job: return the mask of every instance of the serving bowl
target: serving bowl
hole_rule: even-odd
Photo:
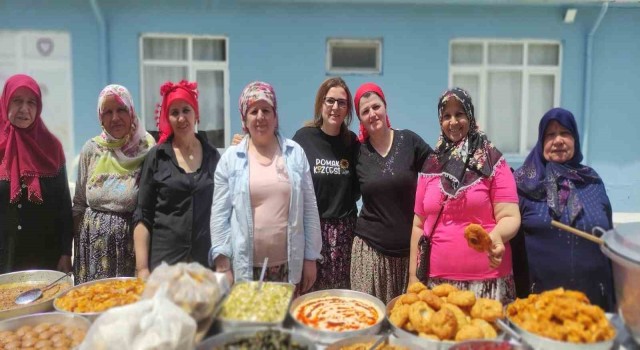
[[[0,286],[16,284],[25,284],[30,286],[48,284],[64,276],[64,272],[49,270],[28,270],[4,274],[0,275]],[[0,311],[0,320],[53,310],[54,296],[47,299],[43,298],[28,304],[5,310]],[[71,277],[67,276],[58,283],[67,283],[70,287],[74,285]],[[64,291],[60,290],[58,295]]]
[[[313,292],[296,298],[291,304],[289,311],[289,315],[293,321],[295,333],[299,331],[315,342],[323,344],[329,344],[342,339],[365,335],[376,334],[380,331],[385,322],[384,312],[385,308],[383,303],[375,297],[365,293],[350,290],[338,289],[332,289]],[[336,331],[320,329],[309,326],[300,321],[296,316],[296,310],[302,305],[315,299],[326,298],[333,297],[355,299],[369,304],[375,308],[379,317],[376,322],[370,326],[355,330]]]
[[[614,346],[615,338],[605,341],[593,343],[575,343],[555,340],[528,331],[524,329],[507,317],[510,327],[516,331],[521,336],[523,341],[535,350],[553,350],[557,349],[572,350],[609,350]]]
[[[233,331],[228,331],[206,339],[197,345],[196,350],[204,350],[221,349],[226,344],[240,340],[249,337],[255,336],[258,331],[275,330],[289,335],[291,339],[303,347],[305,347],[309,350],[315,350],[316,346],[313,341],[301,334],[280,328],[264,327],[257,327],[255,328],[246,328]]]
[[[505,340],[473,340],[467,341],[460,342],[450,348],[450,350],[528,350],[529,348],[525,346],[511,343]]]
[[[380,339],[383,335],[367,335],[363,336],[360,336],[343,339],[335,342],[326,347],[326,350],[340,350],[344,347],[351,346],[358,344],[370,344],[375,342]],[[387,341],[387,344],[400,347],[407,350],[421,350],[425,348],[404,339],[398,338],[390,336]]]
[[[127,281],[136,280],[136,277],[117,277],[115,278],[109,278],[91,281],[76,286],[72,288],[57,296],[53,302],[53,306],[56,311],[82,316],[86,318],[92,322],[96,320],[105,310],[98,312],[77,312],[69,311],[64,309],[58,305],[59,300],[69,293],[84,287],[92,286],[98,284],[107,282],[120,281]]]
[[[41,324],[46,323],[53,325],[57,325],[76,328],[86,333],[90,327],[91,323],[84,317],[67,313],[55,312],[51,312],[47,313],[41,313],[21,316],[5,320],[0,322],[0,333],[7,331],[15,331],[24,326],[28,326],[35,327]]]

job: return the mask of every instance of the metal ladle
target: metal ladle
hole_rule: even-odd
[[[17,296],[15,300],[15,304],[23,305],[28,304],[42,297],[44,291],[50,288],[58,282],[67,277],[71,275],[70,271],[63,276],[41,289],[37,288],[26,291]]]

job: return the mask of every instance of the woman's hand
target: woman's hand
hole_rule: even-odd
[[[488,235],[491,239],[492,244],[488,254],[490,268],[497,268],[501,264],[503,255],[505,251],[505,247],[503,242],[501,236],[493,231]]]
[[[147,280],[150,274],[150,272],[148,268],[143,268],[138,270],[136,276],[141,279],[143,280]]]
[[[240,143],[244,137],[244,135],[238,134],[234,134],[233,138],[231,142],[231,145],[234,146]]]
[[[317,275],[317,264],[315,260],[304,260],[303,265],[302,278],[301,282],[300,291],[302,293],[306,292],[312,287],[315,282]]]
[[[71,257],[68,255],[62,255],[59,259],[56,270],[64,272],[66,273],[71,271],[72,269]]]

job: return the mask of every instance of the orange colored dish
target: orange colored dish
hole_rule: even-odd
[[[62,310],[78,313],[88,313],[101,312],[116,306],[120,306],[130,304],[138,301],[144,289],[144,282],[139,279],[129,279],[125,280],[115,280],[98,283],[72,289],[67,294],[55,300],[55,306]]]
[[[294,314],[297,320],[303,324],[312,328],[339,332],[360,330],[372,326],[378,322],[381,316],[381,312],[371,303],[361,299],[345,297],[332,296],[320,298],[310,300],[300,305],[294,310]]]

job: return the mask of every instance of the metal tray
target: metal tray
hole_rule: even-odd
[[[367,343],[371,343],[376,341],[382,337],[381,335],[367,335],[363,336],[359,336],[340,340],[333,343],[326,347],[326,350],[340,350],[344,347],[354,345],[360,343],[366,344]],[[390,336],[388,340],[388,344],[398,346],[404,347],[408,350],[420,350],[425,348],[406,340]]]
[[[615,336],[613,339],[606,341],[594,343],[574,343],[555,340],[536,334],[530,332],[520,327],[507,316],[510,327],[520,334],[524,342],[530,346],[535,350],[552,350],[556,349],[571,350],[609,350],[614,346]]]
[[[196,350],[211,350],[216,347],[220,347],[230,342],[239,340],[243,338],[254,336],[259,331],[271,329],[277,330],[291,335],[292,339],[301,345],[306,347],[310,350],[315,350],[316,346],[312,341],[303,335],[289,330],[285,330],[277,327],[260,327],[256,328],[247,328],[239,330],[222,333],[204,340],[196,348]]]
[[[23,326],[35,326],[44,323],[56,324],[66,326],[76,327],[87,332],[90,327],[91,323],[84,317],[67,313],[55,312],[51,312],[49,313],[42,313],[23,316],[18,317],[6,320],[0,322],[0,332],[5,331],[13,331]]]
[[[377,298],[368,294],[351,290],[335,289],[325,290],[310,293],[299,297],[294,300],[289,309],[290,316],[293,321],[295,331],[300,331],[315,342],[323,344],[329,344],[342,339],[366,335],[377,334],[382,328],[385,323],[384,309],[384,304]],[[298,321],[294,314],[295,309],[300,305],[310,300],[325,297],[344,297],[364,300],[373,304],[378,310],[380,316],[377,323],[367,328],[351,331],[345,331],[341,332],[337,331],[322,330],[310,327]]]
[[[218,322],[218,327],[224,332],[237,330],[239,328],[249,328],[272,327],[281,327],[287,315],[287,309],[282,310],[282,318],[272,322],[238,320],[228,319],[221,316],[223,310],[220,310],[217,318]],[[264,282],[263,288],[267,285],[281,285],[290,289],[291,295],[287,304],[287,308],[290,304],[295,290],[295,285],[290,283],[276,282]],[[242,281],[234,284],[231,289],[225,300],[222,301],[222,308],[224,308],[224,303],[226,303],[233,293],[233,290],[240,285],[252,283],[258,283],[254,281]]]
[[[497,340],[472,340],[470,341],[466,341],[460,342],[450,348],[452,350],[486,350],[497,349],[504,350],[502,349],[519,350],[526,350],[530,349],[521,345],[511,343],[505,340],[501,341]]]
[[[104,311],[98,312],[81,313],[68,311],[58,307],[57,305],[57,301],[73,290],[76,290],[80,288],[106,282],[112,281],[123,280],[121,281],[130,280],[136,280],[136,277],[117,277],[115,278],[109,278],[97,280],[92,281],[81,284],[74,287],[57,296],[54,301],[53,306],[56,311],[77,315],[85,317],[92,322],[96,320]]]
[[[22,271],[4,274],[0,275],[0,285],[15,283],[44,284],[48,284],[65,275],[63,272],[50,270],[28,270],[26,271]],[[0,320],[53,310],[53,302],[55,298],[49,298],[51,299],[37,301],[29,304],[6,310],[0,312]],[[73,281],[71,277],[68,276],[59,283],[67,283],[71,286],[73,286]],[[58,295],[63,292],[62,290]]]

